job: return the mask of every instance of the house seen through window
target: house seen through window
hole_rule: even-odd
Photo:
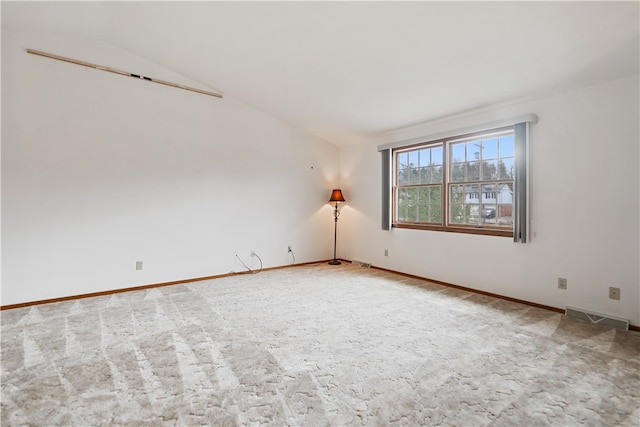
[[[393,227],[416,228],[513,236],[515,159],[513,126],[485,132],[455,137],[393,149],[394,180],[393,185]]]

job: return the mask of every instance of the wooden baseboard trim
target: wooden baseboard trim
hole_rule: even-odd
[[[370,267],[378,270],[396,274],[406,277],[422,280],[441,285],[461,290],[475,293],[500,299],[518,303],[555,312],[563,314],[566,313],[564,309],[519,299],[484,291],[466,287],[438,280],[415,275],[397,271],[375,266]],[[629,325],[629,330],[640,331],[640,326]]]
[[[118,289],[49,299],[0,306],[0,311],[27,307],[51,303],[60,302],[115,294],[181,284],[210,280],[245,274],[252,274],[248,271],[243,272],[237,272],[166,282]],[[501,299],[564,314],[565,310],[560,308],[549,306],[492,293],[462,286],[442,281],[397,271],[375,266],[371,266],[371,268],[407,277],[426,281],[445,286]],[[330,260],[323,260],[264,268],[260,271],[266,271],[310,265],[328,263]],[[629,329],[640,332],[640,326],[629,325]],[[348,264],[352,263],[352,261],[343,259],[338,260]]]
[[[109,295],[133,291],[137,291],[168,286],[195,282],[222,278],[240,275],[253,274],[248,271],[243,271],[195,278],[145,285],[116,289],[76,295],[34,301],[7,305],[0,306],[0,311],[27,307],[51,303],[61,302],[93,297]],[[259,271],[267,271],[288,268],[317,264],[328,262],[328,260],[324,261],[317,261],[264,268]]]

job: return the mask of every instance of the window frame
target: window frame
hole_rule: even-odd
[[[515,216],[511,228],[500,227],[485,223],[475,224],[459,224],[451,222],[450,213],[451,199],[450,201],[451,186],[470,183],[478,186],[478,195],[482,198],[482,185],[498,184],[508,180],[453,181],[450,169],[453,163],[451,145],[466,140],[471,140],[476,137],[504,134],[506,132],[515,136],[515,125],[507,125],[484,130],[460,134],[453,134],[449,136],[432,140],[412,143],[407,145],[393,147],[390,154],[391,166],[391,184],[390,188],[391,204],[391,228],[450,232],[507,237],[514,238]],[[415,222],[398,220],[398,205],[399,189],[404,188],[410,188],[412,184],[401,185],[398,182],[398,155],[404,152],[414,151],[419,148],[433,148],[438,146],[442,147],[443,156],[442,167],[442,182],[435,184],[441,186],[441,223]],[[515,170],[509,183],[515,186],[516,176]],[[514,146],[514,165],[517,164],[517,153]],[[515,212],[515,193],[511,205]],[[423,185],[435,185],[432,183],[427,183]],[[421,184],[414,184],[417,188]]]

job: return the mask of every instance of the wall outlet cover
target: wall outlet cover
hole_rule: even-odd
[[[567,289],[567,279],[565,278],[558,278],[558,288],[561,289]]]
[[[609,298],[612,299],[616,300],[620,300],[620,288],[614,287],[609,287]]]

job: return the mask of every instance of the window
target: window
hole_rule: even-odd
[[[514,224],[514,193],[516,157],[514,138],[514,125],[493,130],[443,139],[392,149],[393,182],[392,189],[393,227],[427,229],[507,236],[513,236]]]

